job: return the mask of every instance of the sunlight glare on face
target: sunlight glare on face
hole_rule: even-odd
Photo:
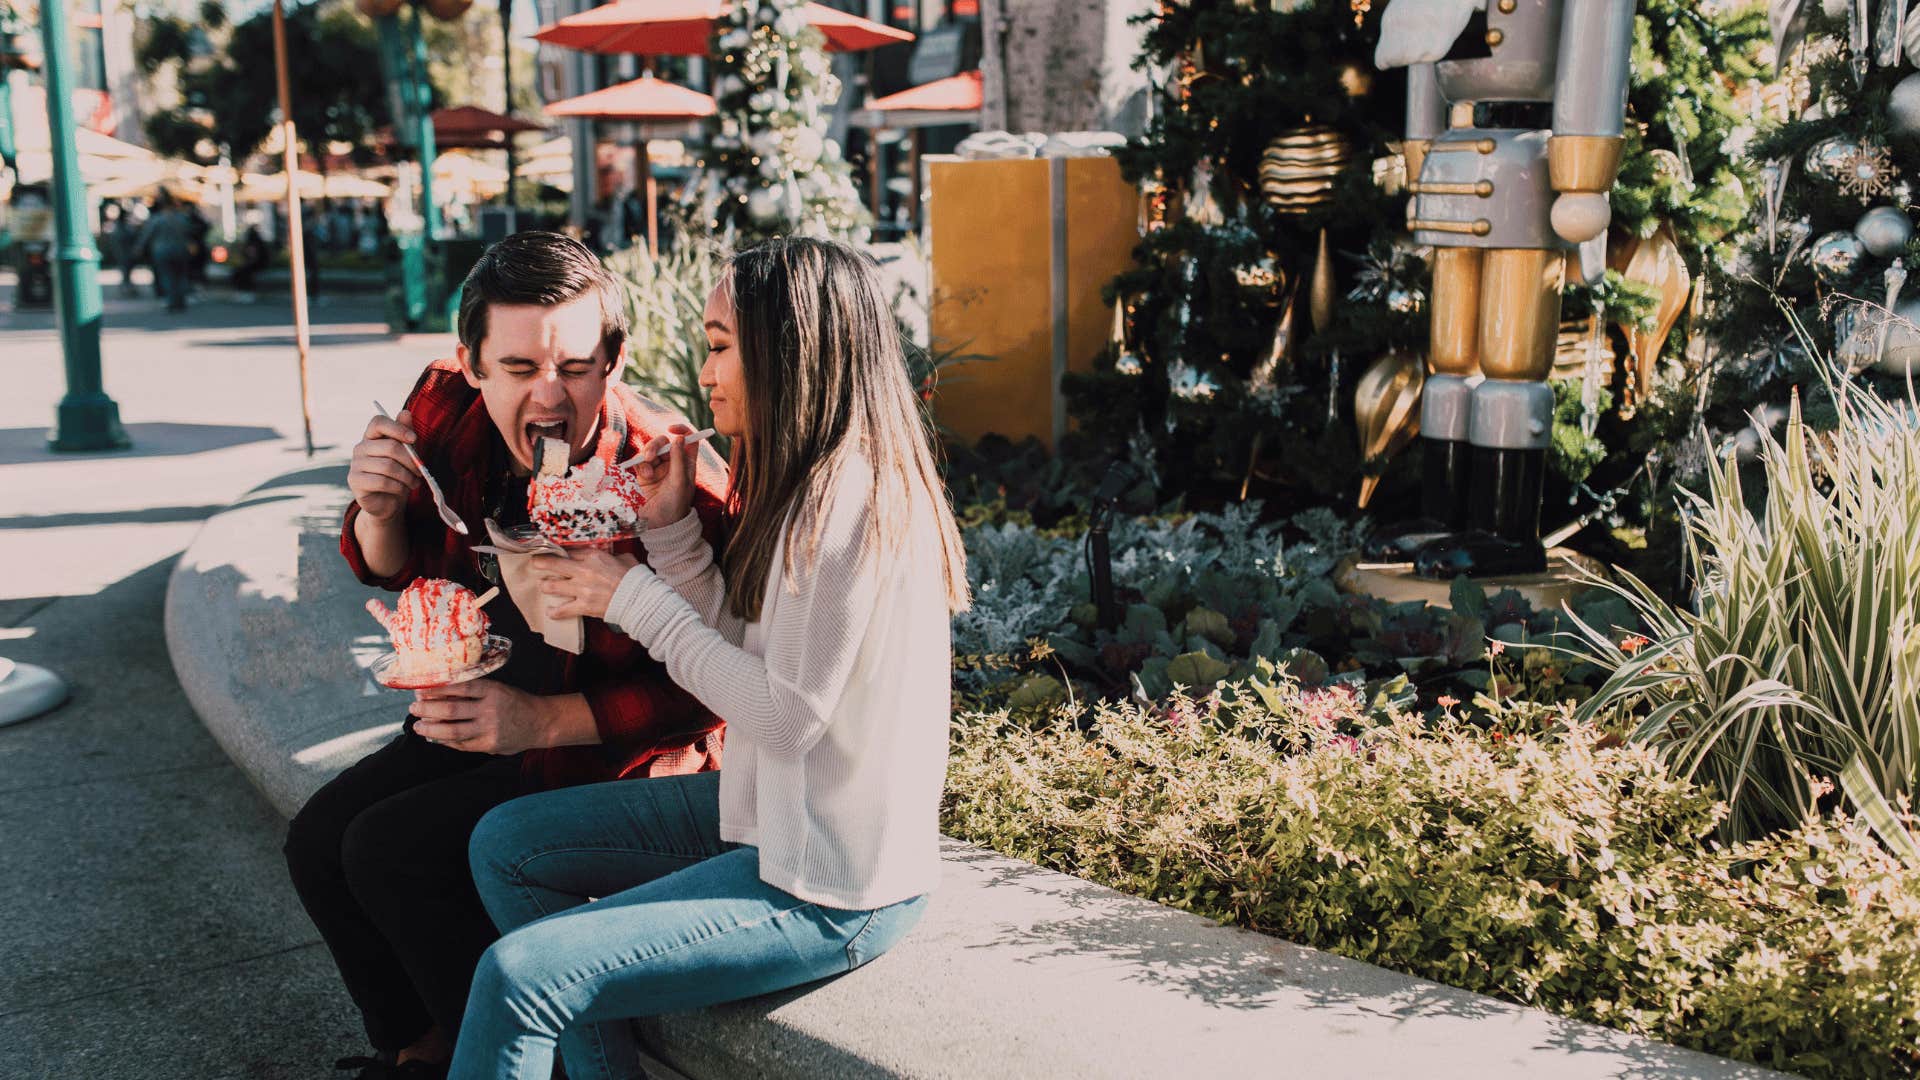
[[[480,346],[480,379],[469,374],[469,382],[480,390],[490,415],[521,470],[532,470],[538,438],[562,438],[572,449],[570,460],[576,465],[591,456],[607,382],[601,307],[592,295],[555,306],[500,304],[489,307],[486,337]]]

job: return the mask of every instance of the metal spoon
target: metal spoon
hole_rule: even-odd
[[[459,516],[450,509],[439,486],[425,466],[411,445],[402,441],[401,445],[418,470],[429,490],[441,519],[449,528],[462,535],[469,535],[469,530]],[[374,399],[373,403],[380,416],[392,420],[391,416],[378,401]]]

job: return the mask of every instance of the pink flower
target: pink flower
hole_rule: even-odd
[[[1630,635],[1620,643],[1620,649],[1628,655],[1632,655],[1650,643],[1648,638],[1637,635]]]
[[[1450,709],[1460,704],[1460,699],[1449,695],[1440,695],[1437,699],[1438,704],[1443,708]]]
[[[1361,748],[1359,740],[1353,736],[1344,734],[1333,734],[1326,740],[1325,745],[1342,749],[1356,756],[1361,755]]]
[[[1501,655],[1506,649],[1506,645],[1504,641],[1497,639],[1490,639],[1488,646],[1488,651],[1490,655]]]

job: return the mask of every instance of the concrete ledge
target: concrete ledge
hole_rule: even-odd
[[[646,1042],[658,1060],[694,1080],[820,1078],[1315,1076],[1734,1078],[1781,1075],[1456,990],[1206,920],[953,841],[946,841],[944,881],[920,927],[889,955],[850,976],[715,1009],[642,1021]],[[392,734],[408,698],[373,684],[363,667],[384,643],[360,605],[372,591],[354,581],[336,552],[339,515],[346,502],[343,463],[281,476],[209,521],[174,571],[166,605],[166,635],[180,681],[214,736],[273,804],[288,815],[325,779]]]

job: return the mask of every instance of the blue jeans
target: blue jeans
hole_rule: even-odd
[[[469,848],[474,880],[485,906],[505,936],[489,949],[478,965],[452,1064],[450,1077],[548,1080],[557,1044],[571,1080],[643,1077],[628,1019],[691,1009],[785,989],[859,967],[891,947],[920,919],[924,895],[875,910],[837,909],[801,900],[760,880],[757,848],[723,843],[718,834],[718,773],[593,784],[521,797],[491,810],[475,828]]]

